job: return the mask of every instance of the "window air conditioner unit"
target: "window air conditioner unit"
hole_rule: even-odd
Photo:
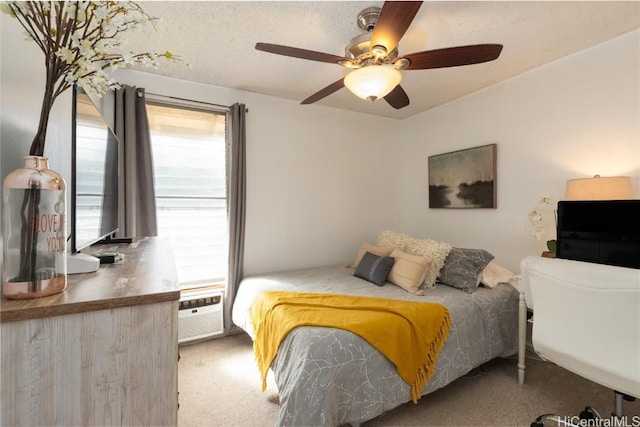
[[[220,291],[209,291],[196,292],[190,291],[184,292],[179,302],[178,327],[178,342],[183,343],[203,339],[223,333],[223,293]]]

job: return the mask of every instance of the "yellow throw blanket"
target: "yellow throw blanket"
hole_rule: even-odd
[[[373,346],[395,365],[399,374],[410,387],[414,404],[420,397],[420,391],[434,372],[437,357],[447,338],[450,326],[450,316],[448,310],[440,304],[404,301],[389,299],[341,295],[270,291],[266,291],[258,295],[250,307],[251,322],[255,333],[254,351],[262,377],[262,390],[266,390],[266,379],[268,371],[282,341],[292,329],[301,326],[317,326],[343,329],[357,334]]]

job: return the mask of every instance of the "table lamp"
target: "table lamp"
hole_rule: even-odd
[[[603,177],[596,175],[592,178],[573,179],[566,182],[565,200],[621,200],[632,199],[632,187],[630,178],[625,176],[609,177]]]

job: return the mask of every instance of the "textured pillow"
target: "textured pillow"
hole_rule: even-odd
[[[366,252],[363,256],[354,273],[354,276],[358,277],[373,283],[379,286],[383,286],[385,283],[391,269],[394,264],[394,258],[387,256],[378,256],[370,252]]]
[[[479,249],[466,249],[453,247],[450,251],[440,272],[439,281],[444,284],[463,290],[471,294],[477,288],[480,282],[480,274],[491,260],[495,257],[485,250]]]
[[[420,288],[431,262],[430,258],[413,255],[403,252],[398,249],[394,249],[389,255],[395,259],[394,264],[388,276],[388,281],[415,295],[425,295],[424,291]]]
[[[388,247],[393,249],[397,248],[402,251],[406,251],[406,241],[410,238],[408,235],[387,230],[380,233],[378,237],[377,246],[384,247]]]
[[[494,261],[490,261],[481,274],[480,283],[487,287],[493,288],[500,283],[507,283],[517,288],[517,278],[515,274],[506,268],[498,264]]]
[[[375,255],[380,256],[388,256],[394,248],[376,246],[368,243],[364,243],[360,248],[356,258],[353,264],[345,266],[351,268],[356,268],[359,264],[363,257],[366,252],[369,252]]]
[[[431,259],[431,263],[424,280],[424,285],[429,288],[434,286],[439,272],[442,268],[451,249],[451,245],[446,243],[428,239],[420,239],[408,238],[406,241],[406,252],[415,255],[424,256]]]

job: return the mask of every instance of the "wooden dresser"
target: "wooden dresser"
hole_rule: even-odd
[[[118,251],[125,255],[123,263],[104,265],[95,273],[69,275],[67,288],[63,293],[33,300],[0,300],[1,361],[0,382],[1,409],[0,425],[121,426],[175,426],[177,422],[178,392],[177,387],[178,351],[178,303],[180,296],[176,270],[170,244],[160,238],[147,238],[125,245],[103,245],[95,247],[94,252]]]

